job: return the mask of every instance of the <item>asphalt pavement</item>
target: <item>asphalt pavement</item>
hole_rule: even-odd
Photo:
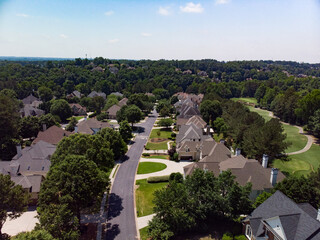
[[[136,171],[144,146],[147,142],[149,135],[158,115],[154,110],[145,122],[135,125],[140,127],[139,132],[135,138],[133,145],[130,148],[126,155],[126,160],[120,165],[109,196],[109,205],[107,217],[107,231],[105,239],[110,240],[116,239],[117,240],[125,240],[138,239],[134,206],[134,193],[135,177]]]

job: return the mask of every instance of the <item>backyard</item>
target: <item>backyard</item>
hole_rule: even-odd
[[[154,205],[152,201],[153,201],[154,195],[153,195],[155,191],[162,188],[167,186],[168,182],[153,183],[149,183],[148,184],[147,179],[136,180],[136,184],[138,187],[136,190],[136,198],[137,216],[140,217],[149,215],[153,213],[153,209]]]

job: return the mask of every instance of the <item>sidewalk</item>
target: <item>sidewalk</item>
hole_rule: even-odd
[[[144,227],[148,226],[149,221],[157,214],[152,214],[150,215],[149,215],[137,218],[137,221],[138,229],[144,228]]]

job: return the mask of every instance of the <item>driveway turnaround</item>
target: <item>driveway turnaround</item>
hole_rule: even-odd
[[[134,204],[134,188],[136,171],[144,146],[147,142],[149,135],[158,115],[154,110],[150,117],[145,122],[135,125],[140,127],[140,131],[136,136],[133,144],[127,153],[127,158],[120,166],[116,175],[109,197],[109,201],[107,219],[107,231],[105,239],[109,240],[110,239],[125,240],[138,239],[138,237]]]
[[[136,180],[144,179],[149,177],[160,176],[169,175],[172,173],[178,172],[182,174],[184,174],[183,169],[186,166],[192,163],[193,162],[187,161],[183,161],[177,162],[168,160],[158,159],[153,159],[141,158],[140,162],[154,162],[166,164],[168,166],[163,170],[151,173],[145,174],[137,174],[136,176]]]

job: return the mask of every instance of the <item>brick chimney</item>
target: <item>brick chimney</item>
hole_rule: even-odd
[[[46,132],[47,128],[46,124],[43,124],[42,126],[44,132],[45,130]]]
[[[270,183],[273,185],[271,186],[275,186],[277,182],[278,169],[276,168],[272,168],[271,170]]]
[[[262,162],[262,166],[263,168],[267,168],[268,164],[269,157],[267,156],[269,155],[263,154]]]

